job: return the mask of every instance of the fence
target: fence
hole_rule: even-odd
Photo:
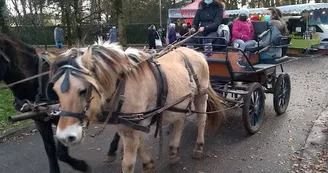
[[[25,26],[23,27],[15,27],[11,28],[13,35],[20,39],[24,42],[29,44],[38,45],[51,45],[55,44],[54,41],[54,32],[55,26],[36,27],[32,26]],[[125,33],[127,40],[127,44],[147,44],[148,40],[148,27],[152,24],[128,24],[125,28]],[[101,29],[103,35],[109,32],[107,27],[102,29],[98,26],[82,26],[81,28],[82,34],[83,39],[84,37],[84,42],[87,44],[93,43],[98,35],[101,35]],[[72,41],[77,40],[75,29],[72,33],[73,37]],[[159,26],[158,23],[154,25]],[[162,26],[166,26],[165,24]]]

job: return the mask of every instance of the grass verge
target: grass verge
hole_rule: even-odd
[[[29,122],[31,122],[31,120],[23,121],[15,123],[11,123],[8,121],[8,117],[13,115],[18,114],[14,108],[13,102],[14,98],[11,91],[8,89],[6,90],[0,90],[0,135],[5,133],[6,132],[10,129],[20,127],[28,123]],[[0,83],[0,87],[1,86],[4,84]]]

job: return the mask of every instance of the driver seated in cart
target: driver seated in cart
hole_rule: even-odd
[[[216,44],[220,44],[221,40],[217,39],[213,39],[213,37],[218,37],[218,33],[217,32],[218,28],[222,21],[223,15],[223,11],[225,7],[224,3],[218,0],[202,0],[199,4],[199,8],[197,11],[191,27],[191,32],[194,32],[199,31],[198,35],[196,36],[206,37],[208,38],[204,39],[192,38],[187,41],[187,46],[190,47],[196,47],[193,45],[199,45],[204,44],[208,45]]]

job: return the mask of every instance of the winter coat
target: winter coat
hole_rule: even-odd
[[[175,40],[176,42],[176,38],[177,39],[175,30],[172,26],[171,28],[169,28],[168,38],[169,40],[169,44],[173,43]]]
[[[246,21],[242,21],[237,19],[233,22],[232,31],[232,42],[237,39],[240,39],[244,41],[252,40],[254,35],[254,30],[253,26],[251,22],[247,20]]]
[[[110,34],[109,38],[110,42],[113,42],[111,43],[116,42],[116,28],[112,28],[111,30],[110,28]]]
[[[64,32],[62,28],[58,27],[56,27],[54,31],[54,36],[55,42],[63,42],[64,40]]]
[[[287,26],[285,22],[281,20],[270,20],[270,23],[276,27],[280,30],[282,36],[286,36],[288,33],[288,31]]]
[[[188,28],[184,28],[182,27],[180,31],[180,35],[182,36],[189,32]]]
[[[221,23],[223,16],[223,11],[225,7],[224,3],[221,2],[217,0],[214,0],[213,3],[209,4],[209,5],[202,1],[199,4],[199,8],[196,13],[195,17],[193,21],[192,27],[196,29],[196,30],[200,27],[205,27],[204,34],[206,35],[212,32],[216,32],[218,28],[218,27]]]
[[[158,35],[156,31],[157,30],[149,29],[148,30],[148,42],[150,50],[152,48],[156,49],[156,46],[155,39],[159,39]]]
[[[275,46],[279,46],[279,45],[281,38],[282,35],[280,31],[276,26],[271,23],[270,25],[271,31],[263,37],[259,44],[263,47],[270,46],[271,44],[271,47],[267,50],[260,53],[260,58],[261,60],[270,59],[281,58],[282,54],[282,48],[278,47],[273,47]]]

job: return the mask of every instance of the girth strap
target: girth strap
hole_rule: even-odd
[[[153,73],[157,84],[157,106],[155,107],[161,107],[165,105],[167,99],[168,91],[168,87],[167,80],[165,74],[160,66],[160,64],[154,58],[150,58],[148,61],[152,68]],[[156,115],[153,117],[149,126],[156,122],[156,128],[154,136],[156,138],[158,134],[159,130],[161,136],[162,124],[162,113],[158,113],[160,114]]]

